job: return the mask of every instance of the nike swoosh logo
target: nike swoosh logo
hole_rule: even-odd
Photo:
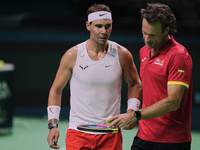
[[[52,107],[49,108],[49,109],[52,114],[54,114],[52,110]]]
[[[113,65],[105,65],[105,68],[107,68]]]
[[[103,13],[105,14],[99,14],[100,17],[106,15],[108,13]]]

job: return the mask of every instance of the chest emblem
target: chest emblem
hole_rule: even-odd
[[[142,63],[146,58],[146,57],[142,59]]]
[[[105,65],[105,68],[111,67],[113,65]]]
[[[157,65],[163,66],[164,62],[164,59],[160,60],[162,59],[157,58],[155,62],[153,63]]]
[[[82,70],[86,70],[84,69],[88,68],[88,65],[84,67],[80,65],[79,66]]]

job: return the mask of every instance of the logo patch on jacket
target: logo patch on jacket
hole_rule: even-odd
[[[160,60],[162,59],[157,58],[155,62],[153,63],[161,66],[163,66],[164,62],[164,59]]]

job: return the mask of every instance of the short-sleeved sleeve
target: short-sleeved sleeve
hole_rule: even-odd
[[[170,61],[168,68],[168,74],[169,72],[168,79],[168,85],[171,84],[177,84],[187,86],[185,87],[189,88],[190,78],[191,80],[191,74],[192,64],[191,57],[183,53],[177,53],[179,54],[174,54]]]

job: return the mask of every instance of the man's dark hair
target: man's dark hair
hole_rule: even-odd
[[[89,7],[86,14],[89,15],[91,13],[99,11],[107,11],[111,13],[111,11],[109,7],[110,6],[108,6],[104,4],[94,4],[90,7]]]
[[[155,23],[160,22],[162,26],[162,30],[164,33],[164,31],[169,25],[169,34],[173,34],[177,32],[176,27],[176,18],[172,11],[171,10],[167,5],[159,3],[149,4],[148,2],[146,9],[141,9],[140,14],[141,12],[141,16],[142,20],[144,18],[151,24]]]

